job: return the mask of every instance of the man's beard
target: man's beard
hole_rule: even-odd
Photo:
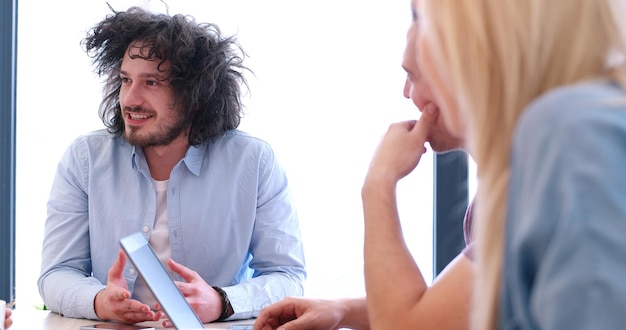
[[[184,132],[188,126],[184,117],[179,114],[178,113],[175,119],[158,126],[158,132],[150,132],[142,134],[137,133],[143,128],[140,128],[126,126],[124,132],[124,136],[129,144],[139,147],[151,147],[168,145]],[[125,109],[124,113],[131,112],[138,112],[136,113],[146,112],[141,109]]]

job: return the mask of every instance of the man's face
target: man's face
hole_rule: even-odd
[[[124,136],[130,144],[142,147],[168,145],[178,137],[182,136],[187,127],[181,111],[174,106],[174,96],[167,77],[170,65],[167,61],[161,67],[161,72],[158,67],[160,60],[146,60],[135,55],[143,55],[139,47],[140,43],[134,42],[129,47],[123,59],[120,74],[122,83],[119,96],[125,127]]]
[[[416,44],[418,28],[418,22],[414,20],[409,29],[407,36],[407,44],[404,53],[402,65],[407,74],[404,90],[404,96],[411,99],[420,111],[429,103],[439,108],[427,83],[423,78],[417,63],[417,51]],[[449,132],[445,125],[441,115],[440,115],[432,128],[427,140],[435,152],[444,152],[462,148],[463,146],[463,140],[456,137]]]

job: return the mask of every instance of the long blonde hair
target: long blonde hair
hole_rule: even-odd
[[[509,174],[509,159],[512,137],[518,117],[528,103],[550,89],[596,77],[609,77],[623,84],[625,79],[623,62],[609,64],[607,59],[611,54],[626,55],[624,35],[624,9],[619,0],[421,0],[422,43],[436,61],[434,69],[456,98],[460,117],[465,121],[468,146],[477,164],[478,187],[475,212],[476,261],[477,271],[472,320],[472,328],[481,330],[497,328],[499,295],[503,263],[505,214]]]

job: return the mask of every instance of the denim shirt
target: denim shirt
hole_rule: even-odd
[[[306,277],[304,257],[299,225],[286,174],[279,164],[270,146],[265,142],[234,129],[204,144],[190,147],[185,156],[171,171],[167,193],[168,228],[172,259],[195,271],[210,285],[224,287],[235,312],[229,319],[249,318],[257,315],[262,308],[287,296],[303,295],[302,283]],[[156,192],[143,151],[128,144],[123,137],[114,137],[103,129],[77,138],[69,147],[59,163],[50,194],[43,246],[41,274],[37,285],[46,307],[67,317],[97,319],[94,309],[95,294],[105,287],[108,271],[118,256],[120,238],[139,231],[148,239],[155,223]],[[123,272],[132,293],[138,273],[128,261]],[[182,281],[176,274],[175,280]]]
[[[597,80],[552,90],[532,103],[522,114],[515,133],[511,159],[502,290],[499,323],[501,329],[622,329],[626,324],[626,95],[622,88],[606,81]]]

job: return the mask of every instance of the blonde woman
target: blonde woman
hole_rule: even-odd
[[[416,107],[422,114],[419,121],[408,121],[391,124],[381,141],[372,159],[362,189],[365,228],[364,267],[367,297],[336,299],[319,299],[296,297],[286,298],[263,309],[255,322],[254,330],[295,330],[370,329],[467,329],[473,282],[473,239],[469,236],[472,218],[470,206],[463,220],[467,246],[449,263],[441,274],[429,286],[406,246],[398,214],[395,185],[405,176],[417,167],[427,142],[433,151],[441,153],[463,148],[464,140],[450,133],[438,114],[439,110],[429,87],[425,82],[416,62],[417,15],[412,3],[412,21],[409,27],[402,65],[407,74],[403,96],[411,99]]]
[[[475,214],[477,267],[472,326],[477,329],[619,329],[626,324],[626,219],[626,104],[624,55],[626,51],[624,25],[624,0],[421,0],[418,61],[441,106],[441,115],[451,131],[466,136],[469,149],[477,163],[479,184]]]

